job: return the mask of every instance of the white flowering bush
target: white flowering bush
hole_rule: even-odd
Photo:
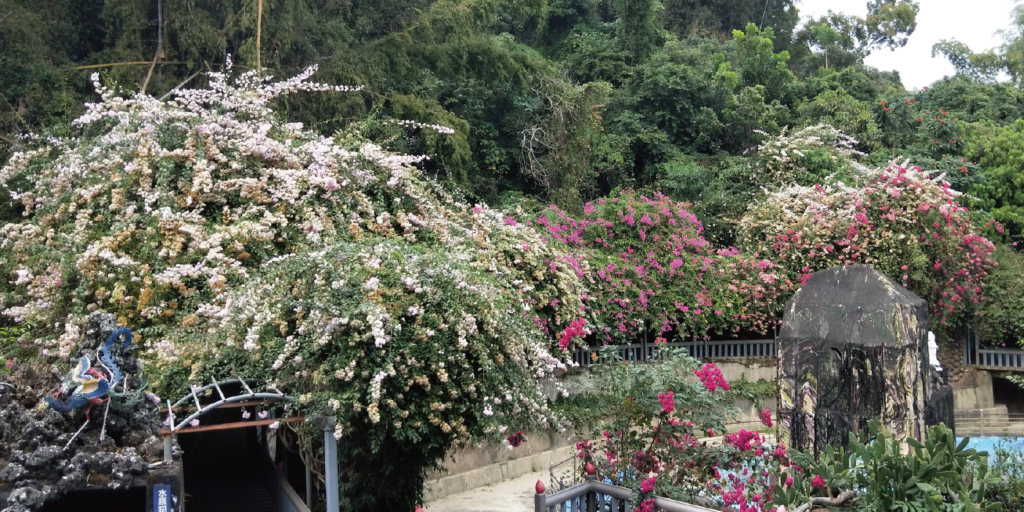
[[[754,151],[752,161],[751,180],[763,186],[786,185],[793,183],[810,184],[827,176],[844,175],[850,168],[849,163],[852,158],[863,155],[854,149],[858,142],[831,126],[820,124],[803,128],[790,134],[785,128],[777,135],[758,132],[766,138]]]
[[[566,350],[555,345],[551,335],[583,314],[580,268],[531,230],[486,207],[466,205],[423,178],[414,165],[422,158],[392,154],[350,132],[326,137],[275,117],[272,100],[297,91],[350,91],[354,89],[309,83],[313,69],[278,83],[249,72],[232,81],[226,74],[212,74],[209,90],[185,90],[166,103],[141,94],[124,99],[96,83],[101,98],[75,123],[76,137],[27,140],[28,149],[14,155],[0,171],[0,188],[19,220],[0,225],[0,311],[29,327],[18,340],[43,358],[65,362],[78,343],[88,312],[105,309],[142,335],[150,375],[163,393],[176,394],[208,379],[238,376],[265,381],[301,399],[294,413],[335,415],[343,470],[342,494],[351,509],[410,509],[421,495],[424,476],[453,445],[480,436],[503,437],[523,429],[561,427],[548,409],[537,380],[561,369]]]

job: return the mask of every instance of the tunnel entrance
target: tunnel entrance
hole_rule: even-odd
[[[85,508],[84,504],[102,503],[105,510],[116,511],[146,511],[146,487],[134,487],[123,490],[114,490],[110,489],[71,491],[65,494],[55,501],[46,504],[37,512],[79,512]]]
[[[164,413],[173,412],[173,426],[162,431],[165,438],[165,459],[171,456],[171,436],[176,437],[180,447],[186,511],[192,512],[309,512],[308,508],[294,488],[287,471],[290,467],[287,450],[281,448],[276,431],[288,423],[304,421],[302,417],[274,418],[283,405],[284,410],[293,399],[272,388],[267,391],[255,392],[239,378],[194,388],[178,402],[163,409]]]
[[[1011,418],[1017,417],[1018,418],[1024,417],[1024,391],[1014,382],[1002,376],[993,375],[992,382],[994,403],[997,405],[1005,405]]]
[[[266,453],[257,441],[255,428],[245,428],[195,433],[178,438],[183,451],[182,460],[184,466],[186,502],[185,510],[192,512],[277,512],[282,509],[275,503],[267,481],[267,473],[275,470]]]

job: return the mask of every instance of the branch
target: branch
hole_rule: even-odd
[[[196,72],[190,76],[159,98],[160,102],[165,99],[179,89],[185,85],[194,78],[203,72],[205,70],[201,70]]]
[[[812,498],[809,503],[804,504],[794,510],[793,512],[806,512],[813,506],[835,506],[840,505],[853,498],[855,495],[854,491],[849,490],[841,493],[835,498],[821,497]]]

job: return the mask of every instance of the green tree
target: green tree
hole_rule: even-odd
[[[775,35],[773,30],[769,28],[762,30],[750,22],[743,31],[733,30],[733,38],[735,46],[736,64],[744,85],[751,86],[763,86],[765,91],[765,97],[768,101],[784,99],[787,86],[794,78],[786,64],[789,59],[788,50],[775,53],[773,42]]]
[[[1011,125],[999,128],[991,123],[980,123],[967,126],[966,156],[970,159],[977,162],[982,170],[980,180],[968,190],[970,196],[975,198],[976,206],[987,212],[997,221],[1004,225],[1008,236],[1018,242],[1024,232],[1024,120],[1019,119]]]

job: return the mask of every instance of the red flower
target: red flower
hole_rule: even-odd
[[[825,488],[826,486],[825,482],[824,481],[820,476],[821,475],[816,475],[812,481],[812,486],[818,488]]]

